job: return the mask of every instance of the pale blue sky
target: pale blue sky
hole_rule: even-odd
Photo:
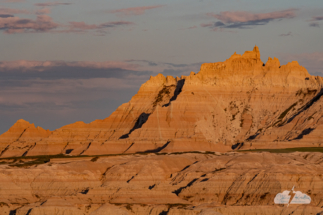
[[[181,0],[174,1],[166,0],[135,1],[125,0],[98,0],[34,1],[30,0],[11,2],[15,0],[0,0],[0,93],[0,133],[6,131],[16,120],[23,118],[45,128],[54,129],[66,124],[81,120],[87,122],[100,118],[108,117],[120,104],[128,101],[137,91],[142,83],[151,75],[155,75],[159,72],[175,76],[189,73],[191,69],[197,73],[201,63],[223,61],[231,56],[235,51],[241,54],[247,50],[251,50],[255,45],[259,46],[263,62],[269,57],[278,57],[282,63],[297,59],[311,74],[322,75],[323,71],[323,0],[275,0],[271,1],[259,0]]]

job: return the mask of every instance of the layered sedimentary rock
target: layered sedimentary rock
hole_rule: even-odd
[[[41,164],[34,160],[2,160],[0,167],[0,214],[34,215],[43,214],[89,214],[93,215],[104,214],[154,214],[158,215],[169,214],[190,214],[194,215],[217,214],[250,214],[254,215],[265,214],[317,214],[323,212],[323,180],[322,176],[323,168],[322,163],[323,153],[308,153],[274,154],[266,152],[264,153],[193,153],[160,155],[156,154],[144,155],[130,155],[81,158],[52,158],[49,162]],[[312,198],[310,204],[284,204],[275,204],[274,199],[277,194],[287,190],[293,189],[303,193]]]
[[[323,165],[323,154],[318,152],[271,153],[267,152],[241,152],[240,149],[285,148],[321,146],[323,141],[322,78],[309,75],[305,68],[294,62],[281,66],[278,58],[270,59],[264,64],[261,60],[259,51],[256,46],[253,51],[247,51],[242,55],[234,54],[224,62],[202,64],[200,72],[176,78],[159,74],[143,84],[136,95],[127,103],[122,105],[106,119],[94,121],[90,123],[77,122],[52,131],[42,129],[21,119],[0,137],[0,214],[13,215],[64,214],[96,215],[103,214],[146,214],[167,215],[189,214],[194,215],[249,214],[323,214]],[[312,199],[308,204],[276,204],[274,200],[278,194],[288,190],[293,195],[292,188]]]
[[[1,156],[6,157],[17,156],[21,156],[28,151],[39,141],[44,138],[48,137],[51,133],[51,131],[42,129],[41,127],[35,127],[35,125],[21,119],[16,122],[9,130],[0,136],[0,142]]]
[[[209,151],[225,152],[235,149],[295,147],[306,146],[319,146],[323,143],[322,128],[322,118],[321,100],[323,78],[311,76],[306,69],[294,61],[282,66],[277,58],[270,59],[265,63],[261,62],[259,48],[255,47],[252,51],[247,51],[242,55],[234,54],[224,62],[202,64],[200,72],[177,78],[160,74],[143,84],[136,95],[129,102],[122,105],[105,120],[96,120],[88,124],[81,122],[70,124],[51,132],[34,130],[35,134],[29,137],[23,129],[15,132],[8,132],[0,136],[0,141],[2,150],[1,157],[65,154],[76,155],[114,154],[144,152]],[[16,145],[22,148],[17,149]]]

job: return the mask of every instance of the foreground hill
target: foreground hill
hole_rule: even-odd
[[[216,151],[223,152],[240,149],[279,148],[319,146],[323,143],[323,126],[322,92],[323,78],[311,76],[306,69],[294,61],[282,66],[277,58],[270,59],[265,63],[261,62],[259,48],[255,47],[252,51],[247,51],[242,55],[234,54],[224,62],[203,64],[196,75],[193,71],[189,76],[175,77],[159,74],[142,85],[138,92],[129,102],[122,105],[105,120],[96,120],[88,124],[79,122],[64,126],[51,132],[20,120],[8,131],[0,136],[0,157],[6,157],[64,154],[79,155],[120,154],[125,153],[150,152]]]
[[[15,215],[104,215],[108,214],[125,215],[214,215],[275,215],[279,214],[284,215],[311,215],[323,214],[323,194],[322,167],[323,153],[294,152],[289,154],[255,153],[239,153],[231,152],[226,154],[214,153],[191,153],[105,156],[97,157],[78,157],[52,158],[48,160],[16,159],[2,159],[0,166],[0,214]],[[311,204],[274,204],[275,195],[293,189],[311,197]]]

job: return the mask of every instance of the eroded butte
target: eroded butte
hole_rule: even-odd
[[[128,103],[123,104],[106,119],[94,121],[90,123],[78,122],[50,131],[20,119],[6,132],[0,136],[0,214],[65,214],[155,214],[159,215],[172,214],[198,214],[202,215],[223,214],[316,214],[323,213],[323,165],[323,155],[320,147],[323,142],[322,77],[310,75],[305,68],[294,61],[282,66],[277,58],[270,59],[265,63],[261,62],[259,48],[255,47],[252,51],[247,51],[242,55],[234,54],[224,62],[202,64],[200,71],[180,78],[159,74],[145,82]],[[291,205],[275,204],[274,199],[277,194],[293,187],[312,198],[310,204]]]

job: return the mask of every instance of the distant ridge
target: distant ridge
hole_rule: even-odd
[[[129,102],[121,105],[108,118],[101,120],[96,120],[88,124],[81,122],[77,122],[52,131],[42,129],[20,119],[5,133],[0,136],[0,145],[1,157],[67,154],[74,155],[91,155],[148,152],[216,151],[222,152],[240,149],[273,148],[306,147],[320,146],[323,142],[323,110],[322,89],[323,77],[311,76],[304,67],[300,66],[296,60],[285,65],[280,65],[278,58],[269,58],[267,62],[263,63],[260,58],[259,49],[256,45],[252,51],[247,51],[242,55],[234,53],[230,58],[223,62],[202,64],[200,71],[196,75],[193,71],[189,76],[177,77],[158,75],[149,79],[132,98]]]

